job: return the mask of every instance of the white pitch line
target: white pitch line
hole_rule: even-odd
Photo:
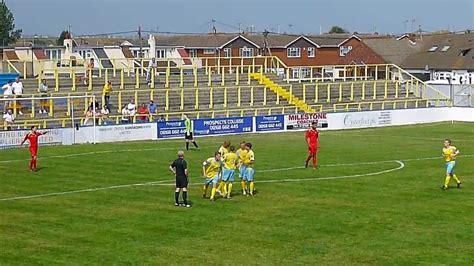
[[[375,172],[361,174],[349,175],[339,176],[325,177],[303,178],[292,178],[282,179],[264,180],[259,180],[254,183],[275,183],[292,182],[313,181],[324,180],[343,179],[361,177],[372,176],[379,175],[396,171],[403,169],[405,166],[404,162],[396,160],[392,161],[384,161],[383,163],[391,162],[398,163],[398,167],[386,170]],[[305,168],[303,167],[295,167],[291,168],[273,169],[270,171],[263,170],[258,172],[275,172],[275,170],[282,170],[282,171],[294,169]],[[174,186],[174,183],[161,183],[157,184],[150,184],[156,186]],[[193,185],[203,185],[199,183],[200,184],[190,184]],[[349,164],[352,165],[357,165],[355,164]],[[375,164],[374,162],[370,164]],[[346,165],[348,164],[343,164]]]
[[[169,180],[163,180],[159,181],[141,183],[118,185],[106,187],[93,188],[49,193],[24,196],[20,196],[7,198],[1,198],[0,201],[12,201],[26,199],[30,199],[47,197],[64,195],[98,191],[115,189],[122,188],[142,186],[174,186],[174,183],[165,183],[168,182],[172,182]],[[324,180],[350,178],[368,176],[378,175],[395,171],[400,170],[405,167],[403,162],[393,160],[395,161],[376,162],[360,163],[360,165],[374,164],[378,164],[391,162],[395,162],[399,164],[399,167],[381,171],[377,172],[362,174],[341,176],[327,177],[312,178],[296,179],[282,179],[266,180],[256,181],[256,183],[265,183],[288,182],[298,182],[305,181]],[[258,171],[261,172],[269,172],[284,171],[288,170],[302,168],[300,167],[294,167],[292,168],[269,169]],[[331,165],[325,165],[329,167],[345,165],[359,165],[357,164],[342,164],[340,165],[335,164]],[[198,183],[192,184],[197,185]]]
[[[116,189],[121,188],[132,187],[141,186],[156,185],[162,183],[169,182],[169,180],[164,180],[162,181],[158,181],[142,183],[128,184],[111,186],[107,187],[91,188],[88,189],[74,190],[59,192],[55,192],[51,193],[41,194],[25,196],[21,196],[8,198],[4,198],[0,199],[0,201],[9,201],[25,199],[29,199],[45,197],[72,194],[87,192],[94,192],[104,190]]]
[[[290,179],[284,179],[264,180],[256,181],[256,183],[269,183],[290,182],[296,182],[309,181],[326,180],[341,179],[350,178],[363,177],[370,176],[379,175],[396,171],[403,169],[406,165],[401,161],[395,160],[397,161],[392,161],[390,162],[395,162],[399,164],[399,166],[395,168],[390,169],[376,172],[362,174],[348,175],[341,176],[323,177],[308,178]]]
[[[91,152],[77,153],[61,155],[55,155],[51,156],[39,157],[38,160],[42,160],[56,158],[64,158],[71,157],[84,156],[91,155],[106,154],[111,153],[132,152],[149,151],[170,150],[177,150],[181,149],[176,147],[170,148],[172,147],[169,147],[165,148],[155,148],[133,149],[111,150],[95,151]],[[16,159],[14,160],[8,160],[0,161],[0,165],[2,163],[8,163],[25,161],[29,161],[31,159]]]

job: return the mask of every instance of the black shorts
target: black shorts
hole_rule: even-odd
[[[176,188],[187,188],[188,184],[188,180],[187,177],[176,177]]]
[[[193,133],[191,132],[187,133],[185,133],[185,139],[188,140],[193,140]]]

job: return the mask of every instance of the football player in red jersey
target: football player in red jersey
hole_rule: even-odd
[[[319,144],[319,133],[316,128],[317,124],[317,122],[312,122],[311,127],[311,128],[306,131],[306,136],[305,138],[308,146],[309,154],[307,158],[305,164],[306,169],[308,166],[309,161],[312,159],[313,168],[314,170],[317,166],[317,151]]]
[[[47,131],[42,132],[36,131],[36,126],[31,126],[31,131],[27,133],[20,145],[21,147],[28,139],[29,143],[29,149],[31,156],[30,167],[30,171],[35,171],[36,173],[37,166],[37,162],[36,164],[37,159],[38,145],[38,137],[45,134],[49,132]]]

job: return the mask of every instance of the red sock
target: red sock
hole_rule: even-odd
[[[317,157],[315,156],[313,156],[313,161],[312,159],[313,167],[316,167],[317,163]]]
[[[37,165],[37,161],[35,158],[33,161],[33,166],[36,171]]]
[[[306,160],[306,166],[310,160],[312,156],[310,155],[309,154]]]
[[[30,170],[33,169],[34,159],[31,159],[29,167],[30,167]]]

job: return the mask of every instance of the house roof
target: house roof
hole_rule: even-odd
[[[409,56],[402,62],[401,66],[405,68],[425,69],[427,66],[429,69],[450,70],[474,70],[474,33],[464,33],[460,34],[437,34],[422,36],[423,40],[423,44],[418,52]]]
[[[156,47],[183,47],[191,49],[196,48],[222,48],[236,39],[241,38],[254,45],[258,48],[264,47],[265,43],[263,34],[248,34],[220,33],[214,34],[209,34],[168,35],[155,35]],[[267,38],[267,44],[269,48],[284,48],[296,41],[303,38],[318,47],[336,47],[354,36],[347,34],[302,35],[279,34],[268,33]],[[89,48],[109,46],[125,46],[134,47],[142,45],[148,48],[148,43],[146,39],[141,40],[137,38],[99,37],[91,37],[83,36],[74,38],[74,46],[80,48]],[[49,38],[42,41],[43,46],[51,45],[56,42],[56,38]],[[23,39],[16,44],[18,45],[30,40]]]
[[[161,35],[155,36],[157,46],[180,46],[188,48],[221,48],[240,37],[258,47],[264,47],[264,35],[250,35],[228,34],[221,34],[191,35],[181,35],[177,36]],[[347,34],[343,35],[335,35],[331,34],[310,36],[304,35],[297,36],[295,35],[287,35],[269,34],[267,37],[267,44],[269,48],[286,48],[287,46],[301,38],[305,39],[319,47],[336,47],[353,36]]]
[[[157,46],[179,46],[189,48],[217,48],[228,42],[233,39],[239,35],[231,34],[206,34],[204,35],[159,35],[155,36]]]
[[[422,45],[418,42],[414,43],[408,39],[404,38],[397,40],[396,38],[388,37],[378,37],[376,38],[367,38],[362,40],[365,44],[384,59],[388,63],[392,63],[397,65],[401,65],[409,56],[420,51]]]

